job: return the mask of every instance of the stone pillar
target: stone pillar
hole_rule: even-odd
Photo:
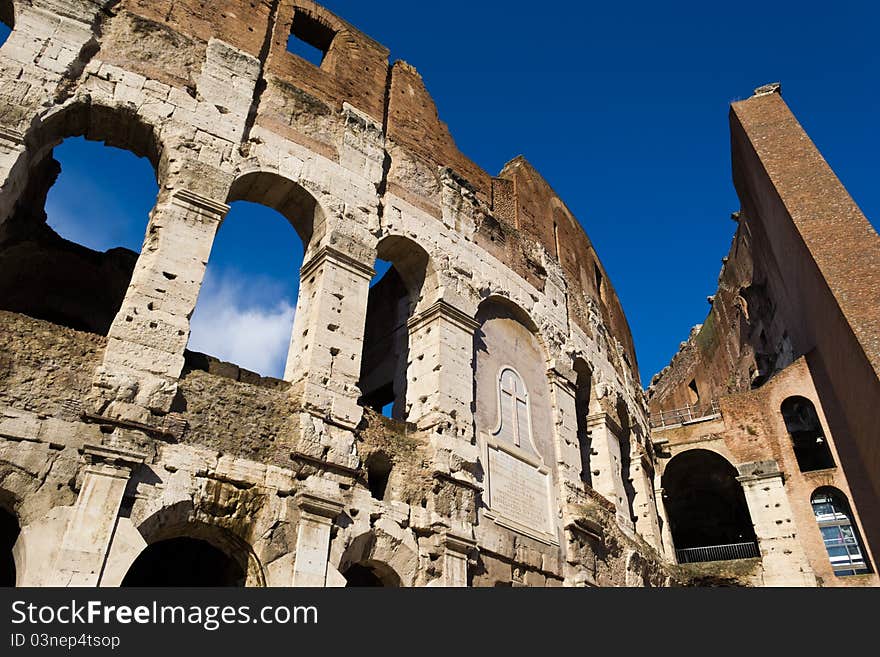
[[[305,410],[345,428],[352,429],[361,421],[362,410],[358,403],[360,392],[358,385],[363,348],[363,339],[370,282],[375,272],[372,266],[329,246],[323,246],[302,267],[299,297],[285,374],[285,379],[293,383],[293,393],[299,398]]]
[[[737,466],[741,476],[737,477],[743,489],[760,550],[765,586],[816,586],[816,580],[796,535],[796,529],[784,485],[784,478],[775,461],[763,461]]]
[[[635,495],[632,503],[633,507],[632,514],[635,518],[636,531],[651,545],[662,552],[663,547],[658,520],[658,514],[653,482],[653,465],[647,452],[641,444],[634,440],[632,444],[632,450],[630,466],[630,475]]]
[[[108,415],[136,421],[147,421],[150,412],[166,413],[170,408],[184,361],[184,351],[189,338],[191,316],[195,306],[216,232],[230,207],[186,190],[177,190],[152,211],[144,245],[122,305],[111,327],[103,363],[98,371],[94,385],[103,403],[100,411]]]
[[[407,376],[407,419],[425,428],[452,421],[458,436],[469,437],[473,430],[473,353],[474,335],[479,325],[469,314],[441,299],[409,320],[409,362]]]
[[[582,487],[581,471],[582,463],[578,435],[576,397],[576,375],[573,370],[565,370],[554,364],[547,372],[551,395],[555,430],[555,449],[559,488],[564,493],[566,483],[576,488]]]
[[[85,446],[84,450],[88,463],[78,497],[67,524],[50,578],[46,585],[95,587],[99,584],[118,519],[118,514],[132,469],[145,461],[142,454],[105,446]]]
[[[631,529],[633,528],[627,497],[622,478],[622,462],[619,436],[624,432],[607,413],[601,412],[587,416],[587,424],[591,453],[590,458],[592,487],[612,502],[616,506],[618,523]]]
[[[320,496],[307,492],[302,492],[297,495],[296,500],[300,514],[297,532],[296,554],[293,571],[292,587],[324,587],[327,582],[327,575],[331,528],[334,520],[343,511],[343,505],[340,501]]]
[[[476,549],[476,541],[472,538],[447,532],[444,537],[445,547],[443,570],[443,587],[468,587],[468,561],[470,553]]]
[[[655,499],[660,501],[656,504],[658,516],[661,522],[661,537],[663,550],[670,561],[676,561],[674,543],[672,537],[668,515],[665,508],[664,495],[664,490],[661,486],[654,490]]]
[[[26,149],[24,143],[24,136],[19,132],[10,128],[0,127],[0,243],[3,239],[3,225],[11,215],[17,200],[23,191],[27,181],[26,171],[27,167]]]

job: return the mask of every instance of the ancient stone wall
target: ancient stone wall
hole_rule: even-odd
[[[520,157],[493,178],[459,152],[415,68],[403,62],[389,63],[389,51],[313,2],[278,0],[256,2],[23,0],[0,5],[14,29],[0,52],[0,256],[4,275],[38,289],[24,264],[61,246],[46,235],[43,202],[55,166],[51,150],[67,137],[81,136],[125,149],[151,161],[160,189],[133,269],[100,305],[107,321],[84,326],[55,309],[16,304],[3,314],[0,386],[0,500],[22,527],[14,548],[19,585],[110,585],[148,581],[150,560],[196,548],[223,561],[226,584],[336,586],[368,580],[387,585],[666,585],[681,580],[663,554],[650,475],[654,457],[630,332],[613,288],[585,233],[544,179]],[[291,223],[304,243],[305,260],[284,381],[263,379],[234,365],[186,351],[189,325],[216,232],[233,200],[260,202]],[[501,387],[474,387],[479,310],[489,300],[505,304],[516,319],[518,337],[535,345],[527,381],[542,453],[537,461],[506,434],[488,446],[475,415],[500,406]],[[394,288],[393,300],[367,302],[376,257],[391,261],[401,284],[374,287],[374,296]],[[81,262],[60,259],[81,289],[58,296],[66,304],[77,302],[96,275]],[[376,416],[366,396],[392,381],[394,420]],[[319,67],[286,51],[291,34],[325,52]],[[377,349],[389,329],[382,308],[401,312],[391,350]],[[113,254],[78,254],[98,271]],[[503,330],[491,339],[503,370]],[[578,410],[577,398],[588,399],[589,419]],[[84,297],[78,309],[93,318]]]
[[[858,527],[870,562],[877,550],[877,511],[876,422],[868,418],[867,407],[880,401],[876,367],[877,305],[867,301],[878,289],[875,264],[880,256],[880,240],[780,98],[778,84],[758,89],[754,98],[732,105],[731,118],[734,180],[743,208],[733,215],[737,228],[729,254],[725,258],[707,321],[695,328],[667,368],[654,377],[649,393],[656,445],[662,445],[658,474],[682,450],[707,448],[719,452],[741,471],[747,463],[763,463],[762,470],[781,474],[780,505],[790,507],[791,513],[763,525],[775,541],[786,538],[772,531],[777,520],[793,526],[788,537],[798,545],[786,554],[792,559],[801,551],[810,565],[763,558],[764,578],[797,577],[809,571],[825,586],[876,585],[876,575],[837,577],[832,571],[811,506],[812,496],[824,487],[832,488],[852,504],[853,524]],[[814,441],[827,442],[829,457],[824,467],[806,466],[797,455],[799,440],[784,421],[785,404],[795,399],[809,400],[822,424]],[[749,506],[761,544],[761,520],[768,510]]]

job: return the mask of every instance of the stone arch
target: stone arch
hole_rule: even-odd
[[[250,543],[229,529],[209,522],[197,516],[190,500],[161,508],[136,526],[144,542],[139,551],[131,556],[131,562],[120,583],[124,585],[133,568],[148,559],[150,549],[157,545],[166,554],[173,553],[174,546],[186,550],[189,557],[195,554],[210,555],[213,564],[231,568],[224,575],[228,578],[240,573],[239,584],[225,585],[243,585],[249,587],[266,587],[266,580],[263,567]],[[141,573],[140,582],[145,578]],[[220,559],[221,555],[227,560]]]
[[[113,248],[101,253],[61,237],[48,225],[45,207],[48,194],[61,172],[60,164],[53,157],[54,149],[68,138],[81,137],[126,151],[149,160],[159,191],[166,166],[164,155],[165,149],[157,129],[132,107],[103,105],[89,100],[76,100],[36,118],[24,137],[24,148],[0,191],[0,294],[6,310],[19,312],[81,330],[106,335],[125,297],[139,256],[131,249]],[[143,236],[148,234],[149,217],[143,216]]]
[[[479,304],[477,312],[478,314],[486,308],[494,305],[504,310],[509,317],[519,322],[536,336],[545,351],[545,356],[547,351],[547,341],[541,333],[540,329],[529,313],[519,304],[507,296],[499,294],[490,294],[483,299]]]
[[[684,550],[743,544],[756,545],[755,531],[743,489],[737,478],[739,473],[731,463],[717,452],[706,449],[697,448],[684,451],[674,456],[666,466],[662,476],[663,495],[673,541],[681,562],[694,556],[696,560],[713,560]]]
[[[241,174],[234,180],[229,189],[226,202],[247,201],[268,207],[278,212],[293,226],[303,243],[304,251],[308,252],[310,245],[321,242],[328,230],[328,214],[313,194],[300,184],[272,170],[256,168]]]
[[[371,574],[375,583],[366,585],[392,587],[414,587],[419,561],[417,547],[414,539],[396,525],[388,521],[380,521],[376,526],[347,539],[337,538],[331,549],[331,563],[344,578],[347,573],[368,579]],[[333,555],[338,552],[339,556],[334,559]],[[354,573],[350,572],[356,566]]]
[[[377,261],[383,261],[389,265],[387,271],[371,285],[368,297],[359,383],[362,396],[360,403],[379,412],[391,405],[391,417],[406,421],[408,412],[407,396],[410,341],[409,321],[424,304],[426,290],[437,290],[437,273],[433,261],[425,249],[412,239],[398,235],[389,235],[378,242],[376,249]]]

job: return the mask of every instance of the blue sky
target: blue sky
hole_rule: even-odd
[[[880,213],[877,118],[880,114],[880,54],[876,34],[880,10],[874,3],[740,2],[735,5],[700,2],[657,3],[481,2],[416,3],[409,1],[362,2],[325,0],[325,6],[391,49],[391,59],[404,59],[418,68],[461,150],[489,172],[497,173],[509,159],[521,153],[545,176],[583,224],[616,286],[633,330],[643,382],[667,364],[692,325],[702,322],[735,226],[728,216],[739,207],[730,179],[728,104],[767,82],[782,81],[783,96],[875,227]],[[219,234],[193,325],[193,344],[263,372],[279,375],[286,352],[301,248],[293,230],[272,211],[237,203]],[[84,231],[110,241],[95,248],[121,244],[138,249],[156,188],[147,162],[95,145],[69,141],[56,151],[65,169],[48,202],[50,222],[67,236],[83,233],[82,217],[103,221],[107,231]],[[260,328],[241,339],[242,327]]]

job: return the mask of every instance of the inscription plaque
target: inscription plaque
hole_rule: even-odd
[[[493,445],[488,445],[488,467],[489,505],[491,512],[534,531],[545,533],[552,533],[552,527],[549,507],[550,493],[549,473],[538,467]]]

